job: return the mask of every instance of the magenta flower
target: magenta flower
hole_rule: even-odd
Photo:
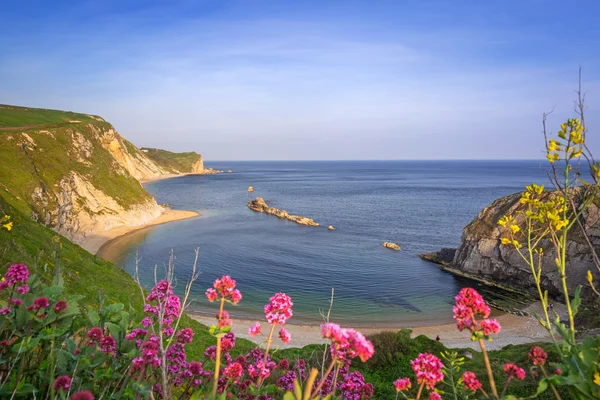
[[[541,347],[537,346],[533,346],[530,350],[528,354],[529,359],[533,362],[534,365],[544,365],[546,361],[547,357],[547,354]]]
[[[94,398],[93,394],[89,391],[79,391],[71,396],[70,399],[71,400],[94,400]]]
[[[442,400],[442,399],[441,395],[436,392],[430,392],[429,395],[429,400]]]
[[[19,294],[23,295],[29,292],[29,286],[27,284],[23,284],[23,285],[19,287],[16,289]]]
[[[28,311],[38,311],[41,309],[46,308],[49,306],[49,302],[48,298],[42,297],[35,299],[33,305],[27,308]]]
[[[233,332],[230,332],[221,338],[221,347],[222,351],[226,352],[232,350],[235,345],[235,336]]]
[[[16,306],[20,306],[22,304],[22,300],[21,300],[17,298],[10,298],[12,299],[8,299],[8,303]]]
[[[204,371],[202,367],[202,363],[197,361],[192,361],[188,363],[188,368],[193,375],[195,376],[199,376],[204,374]]]
[[[462,378],[464,386],[469,390],[473,392],[477,392],[482,386],[482,385],[479,381],[474,373],[470,371],[467,371],[463,373]]]
[[[55,381],[53,386],[56,391],[68,391],[71,386],[71,378],[67,376],[59,376]]]
[[[109,355],[115,355],[116,353],[116,342],[114,338],[109,335],[104,337],[100,340],[100,344],[101,350],[104,354]]]
[[[99,327],[95,327],[90,329],[87,333],[87,338],[89,339],[88,344],[93,345],[91,344],[97,343],[101,341],[103,337],[103,333],[101,329]]]
[[[231,326],[232,325],[232,321],[229,314],[226,310],[223,310],[222,313],[220,320],[218,312],[215,316],[218,321],[218,325],[219,329],[221,329],[227,326]]]
[[[254,323],[249,329],[249,334],[251,337],[255,337],[257,335],[261,333],[261,326],[259,322]]]
[[[404,391],[410,389],[412,386],[411,382],[409,378],[401,378],[399,379],[398,379],[393,383],[397,392]]]
[[[284,328],[282,326],[279,332],[279,337],[282,342],[287,344],[288,343],[291,341],[291,334]]]
[[[293,303],[288,295],[281,293],[277,293],[269,299],[269,303],[264,306],[264,312],[265,312],[267,321],[271,324],[278,324],[283,325],[293,314],[292,309]]]
[[[214,302],[216,299],[217,301],[218,296],[217,292],[212,288],[208,288],[205,294],[209,302]]]
[[[439,358],[432,354],[426,353],[421,353],[415,360],[411,361],[411,366],[417,377],[417,381],[419,385],[424,383],[427,388],[431,390],[439,381],[443,380],[444,375],[441,370],[444,367]]]
[[[563,372],[562,371],[560,368],[556,368],[554,372],[555,372],[556,375],[562,375]]]
[[[225,275],[220,278],[215,280],[213,283],[213,288],[207,289],[206,294],[209,301],[212,302],[218,299],[219,297],[234,304],[238,304],[242,297],[241,293],[236,288],[236,281],[229,276]]]
[[[5,275],[5,279],[8,285],[18,284],[22,284],[27,283],[29,277],[29,273],[28,269],[25,265],[21,264],[12,264],[8,269]]]
[[[524,369],[520,368],[514,364],[512,363],[506,363],[503,368],[504,372],[508,377],[510,379],[511,379],[515,377],[520,380],[524,380],[526,375],[526,373]]]
[[[68,306],[67,302],[63,300],[59,300],[55,305],[54,308],[55,312],[59,313],[65,310],[67,310]]]
[[[237,362],[234,362],[230,364],[224,369],[223,375],[225,378],[230,379],[235,381],[242,377],[243,372],[243,368],[241,364]]]
[[[483,332],[485,336],[489,336],[492,334],[497,334],[501,331],[501,327],[499,323],[496,319],[491,320],[489,319],[485,319],[479,323],[480,327]]]
[[[339,325],[331,323],[321,324],[321,334],[323,338],[331,339],[332,343],[331,352],[338,360],[343,361],[348,357],[352,358],[359,357],[363,362],[371,358],[374,353],[374,348],[371,342],[364,337],[361,333],[351,329],[342,329]]]
[[[4,315],[8,315],[6,314],[10,313],[11,309],[8,307],[2,307],[4,308],[0,308],[0,314]]]
[[[453,313],[457,323],[457,328],[461,331],[465,329],[476,330],[475,321],[475,316],[479,315],[484,318],[488,318],[490,313],[490,308],[485,302],[483,298],[475,289],[469,288],[462,288],[455,298],[456,304],[453,308]]]
[[[195,334],[191,328],[185,328],[178,332],[177,334],[177,338],[178,342],[183,343],[191,343]]]
[[[153,288],[150,294],[146,298],[146,302],[160,301],[171,296],[173,292],[171,284],[166,280],[162,280],[157,283]]]
[[[270,373],[269,369],[265,367],[265,365],[262,360],[259,361],[255,363],[257,364],[252,364],[248,366],[248,374],[253,378],[259,378],[262,380],[264,380],[269,377]]]

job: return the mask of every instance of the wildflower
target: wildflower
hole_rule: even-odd
[[[264,381],[264,380],[270,376],[270,369],[266,368],[264,363],[261,359],[261,361],[256,362],[256,364],[252,364],[248,366],[248,374],[253,378],[259,378]]]
[[[462,376],[463,383],[465,387],[469,390],[473,392],[475,392],[480,389],[482,385],[479,381],[474,373],[470,371],[465,371]]]
[[[142,338],[146,336],[148,332],[148,331],[141,328],[135,328],[128,334],[125,337],[126,340],[132,340]]]
[[[442,400],[442,399],[441,395],[436,392],[430,392],[429,395],[429,400]]]
[[[102,330],[98,327],[94,327],[89,330],[86,335],[88,339],[89,339],[88,344],[93,344],[97,342],[100,342],[103,337],[103,335]]]
[[[249,329],[249,334],[251,337],[255,337],[257,335],[261,333],[261,326],[259,322],[254,323]]]
[[[29,273],[28,269],[25,265],[21,264],[12,264],[8,269],[5,275],[6,280],[8,283],[10,285],[22,283],[27,283],[29,277]]]
[[[161,280],[154,286],[150,294],[146,298],[146,302],[150,302],[167,298],[173,294],[172,285],[166,280]]]
[[[520,368],[514,364],[512,363],[506,363],[503,368],[505,374],[507,375],[509,379],[511,379],[515,377],[519,379],[520,380],[524,380],[526,375],[526,373],[524,369]]]
[[[218,320],[218,327],[221,329],[227,326],[231,326],[232,325],[232,321],[230,318],[229,313],[225,310],[223,310],[222,313],[221,318],[219,318],[219,314],[217,312],[216,317]]]
[[[191,328],[185,328],[178,332],[177,334],[177,338],[178,342],[183,343],[191,343],[195,334]]]
[[[546,361],[547,357],[547,354],[541,347],[537,346],[533,346],[530,350],[528,354],[529,359],[533,362],[534,365],[544,365]]]
[[[292,309],[293,303],[288,295],[281,293],[277,293],[269,299],[269,303],[264,306],[264,311],[266,315],[267,321],[271,324],[279,324],[283,325],[293,314]]]
[[[421,353],[415,360],[411,361],[411,366],[417,377],[418,384],[425,383],[426,388],[432,389],[439,381],[443,380],[444,375],[441,371],[443,365],[438,357],[432,354],[426,353]]]
[[[70,399],[71,400],[94,400],[94,398],[93,394],[89,391],[79,391],[71,396]]]
[[[475,315],[480,315],[484,318],[488,318],[490,313],[490,308],[485,302],[483,298],[475,289],[469,288],[462,288],[455,298],[456,304],[453,308],[453,313],[457,323],[457,328],[461,331],[465,329],[469,329],[474,332],[476,328],[474,321]]]
[[[235,345],[235,336],[233,332],[230,332],[221,338],[221,347],[222,351],[227,352],[231,350]]]
[[[236,281],[229,276],[225,275],[220,278],[215,280],[213,283],[213,288],[209,288],[206,292],[206,296],[211,303],[219,297],[234,304],[238,304],[242,297],[240,291],[236,289]]]
[[[152,340],[148,340],[143,343],[141,347],[143,360],[147,363],[153,363],[156,361],[158,361],[157,356],[159,352],[159,346],[156,342]]]
[[[482,329],[485,336],[488,336],[492,334],[497,334],[500,332],[501,328],[499,322],[495,319],[492,320],[486,319],[479,323],[481,329]]]
[[[59,300],[55,305],[54,308],[55,312],[59,313],[67,309],[68,307],[68,306],[67,302],[63,300]]]
[[[214,302],[218,297],[218,295],[216,291],[212,288],[208,288],[205,294],[207,298],[210,302]]]
[[[16,289],[19,294],[23,295],[29,292],[29,286],[26,284],[24,284],[22,285]]]
[[[374,348],[371,342],[366,339],[361,333],[351,329],[342,329],[339,325],[331,323],[321,324],[321,334],[323,338],[327,338],[332,340],[332,351],[340,361],[344,360],[346,356],[353,358],[358,356],[363,362],[371,358],[374,353]]]
[[[243,373],[243,368],[240,363],[234,362],[230,364],[224,369],[223,376],[234,381],[240,379]]]
[[[401,378],[399,379],[398,379],[393,383],[397,392],[398,392],[410,389],[412,386],[411,382],[409,378]]]
[[[36,312],[43,308],[47,308],[49,306],[49,302],[48,298],[42,297],[35,299],[33,305],[27,308],[28,311],[36,311]]]
[[[67,376],[59,376],[54,382],[54,389],[57,391],[68,391],[71,386],[71,378]]]
[[[202,367],[202,363],[197,361],[192,361],[188,363],[188,368],[191,373],[195,376],[199,376],[204,374],[204,371]]]
[[[279,337],[282,342],[287,344],[288,343],[291,341],[291,335],[286,329],[282,327],[279,332]]]
[[[116,353],[116,342],[114,338],[112,336],[108,335],[100,340],[100,344],[101,350],[104,354],[111,355],[115,355]]]
[[[22,305],[22,300],[17,298],[10,298],[9,300],[8,298],[8,303],[13,305],[18,306]]]
[[[554,372],[555,372],[556,375],[562,375],[562,370],[560,368],[556,368]]]
[[[290,365],[288,360],[286,359],[284,359],[280,361],[277,367],[278,368],[284,370],[288,370]]]
[[[0,314],[4,315],[8,315],[6,314],[10,313],[11,309],[8,307],[2,307],[4,308],[0,308]]]

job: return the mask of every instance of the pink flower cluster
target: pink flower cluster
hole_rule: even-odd
[[[219,298],[223,299],[237,305],[242,298],[240,291],[236,289],[236,281],[229,276],[224,274],[220,279],[216,279],[213,284],[213,288],[209,288],[206,292],[206,296],[211,303]]]
[[[173,333],[173,329],[171,325],[180,314],[181,310],[181,306],[179,298],[173,294],[172,286],[168,281],[162,280],[155,285],[151,292],[146,298],[147,304],[145,305],[144,312],[149,315],[141,321],[142,325],[146,328],[162,317],[163,332],[167,336],[171,336]]]
[[[496,334],[500,332],[501,327],[497,320],[491,320],[487,319],[490,314],[490,309],[481,295],[475,289],[469,288],[462,288],[455,298],[456,303],[453,309],[453,316],[457,323],[457,328],[461,331],[467,329],[473,332],[482,332],[486,337],[492,334]],[[476,316],[480,316],[485,319],[477,324]]]
[[[277,293],[269,299],[269,303],[264,306],[264,311],[266,315],[266,318],[269,324],[278,324],[283,325],[293,314],[292,309],[293,303],[290,297],[284,293]]]
[[[465,371],[462,376],[463,383],[465,387],[469,390],[473,392],[477,392],[482,386],[482,385],[479,381],[474,373],[470,371]]]
[[[102,329],[98,327],[94,327],[89,330],[86,335],[88,339],[87,343],[89,347],[99,345],[102,352],[107,355],[116,355],[116,342],[114,338],[110,335],[104,336]]]
[[[433,389],[436,384],[442,380],[443,380],[444,376],[442,372],[443,365],[440,359],[433,354],[425,353],[421,353],[416,359],[411,361],[411,366],[416,375],[418,384],[424,383],[427,388]]]
[[[534,365],[544,365],[546,362],[547,358],[547,354],[541,347],[537,346],[533,346],[530,350],[528,354],[529,359],[531,360]]]
[[[257,335],[261,333],[261,326],[259,322],[254,323],[249,329],[249,334],[251,337],[255,337]]]
[[[503,368],[504,372],[508,377],[510,379],[515,378],[515,377],[520,380],[524,380],[526,375],[526,373],[524,369],[520,368],[514,364],[512,363],[506,363]]]
[[[0,284],[0,290],[3,290],[14,285],[20,287],[25,287],[26,290],[19,291],[20,294],[24,294],[28,292],[27,282],[29,278],[29,273],[28,269],[25,265],[21,264],[12,264],[8,269],[4,277],[4,279]]]
[[[67,391],[70,389],[71,385],[71,378],[67,376],[59,376],[55,381],[53,385],[55,391]]]
[[[340,361],[345,361],[347,357],[352,358],[358,357],[364,362],[370,358],[371,358],[374,353],[374,348],[371,342],[364,337],[361,333],[351,329],[345,329],[336,324],[331,323],[321,324],[321,336],[324,338],[331,339],[332,343],[331,349],[332,357],[336,357]]]
[[[398,379],[393,383],[397,392],[404,391],[410,389],[412,386],[411,382],[409,378],[401,378],[399,379]]]

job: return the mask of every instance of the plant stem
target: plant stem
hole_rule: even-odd
[[[416,400],[419,400],[422,393],[422,391],[425,383],[424,381],[420,384],[416,398]]]
[[[268,354],[269,352],[272,341],[272,338],[276,324],[272,324],[272,325],[267,341],[265,352],[263,359],[263,364],[266,368]],[[260,378],[259,379],[256,386],[261,387],[263,380],[264,379]]]
[[[490,363],[483,339],[479,338],[479,343],[482,350],[482,353],[487,372],[491,390],[494,397],[494,398],[498,399],[498,395]]]
[[[310,397],[310,398],[314,398],[322,388],[325,382],[326,378],[331,372],[337,360],[337,356],[336,358],[335,356],[330,365],[323,376],[321,377],[321,381],[317,387],[312,393]],[[310,390],[310,387],[306,389]]]
[[[214,376],[213,389],[212,393],[214,397],[216,397],[218,388],[218,381],[220,372],[221,352],[221,336],[217,334],[217,343],[216,352],[215,369]],[[219,315],[219,321],[221,320],[225,301],[225,297],[222,297],[220,306]]]
[[[553,384],[550,384],[550,386],[557,400],[561,400],[561,398],[557,390]],[[546,378],[548,378],[549,377],[543,365],[540,365],[540,368]]]

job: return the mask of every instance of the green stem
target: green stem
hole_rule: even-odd
[[[218,381],[220,373],[221,355],[221,336],[217,334],[217,341],[216,354],[215,367],[213,387],[213,392],[212,390],[213,397],[216,397],[218,389]],[[226,298],[222,297],[220,307],[218,320],[220,321],[222,317],[224,307],[225,299]]]
[[[495,399],[498,399],[498,395],[490,363],[483,339],[479,338],[479,343],[482,350],[482,354],[483,356],[490,385],[491,390],[493,395]]]

